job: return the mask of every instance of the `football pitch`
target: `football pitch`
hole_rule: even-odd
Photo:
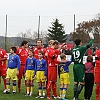
[[[9,94],[4,94],[2,93],[3,89],[3,82],[1,83],[0,88],[0,100],[48,100],[46,98],[44,99],[40,98],[42,99],[37,98],[39,99],[35,98],[37,95],[38,91],[38,87],[35,79],[34,82],[34,86],[33,95],[31,97],[27,97],[23,94],[25,94],[25,90],[24,79],[22,81],[22,89],[21,93],[16,92],[18,93],[14,94],[12,94],[12,83],[10,87],[11,87],[11,93]],[[67,91],[66,96],[68,99],[69,100],[73,100],[73,66],[72,63],[69,67],[70,81],[70,85],[68,87]],[[79,95],[80,100],[84,100],[84,88],[83,90],[80,95],[80,97]],[[92,95],[91,100],[95,100],[95,94],[94,89]],[[59,95],[59,80],[58,78],[57,85],[57,92]],[[55,99],[58,100],[60,99]]]

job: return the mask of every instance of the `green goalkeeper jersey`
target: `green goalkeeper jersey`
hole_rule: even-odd
[[[83,64],[83,58],[84,54],[89,47],[91,47],[94,41],[94,39],[91,39],[88,45],[86,46],[76,46],[72,51],[72,60],[74,63],[75,64]]]

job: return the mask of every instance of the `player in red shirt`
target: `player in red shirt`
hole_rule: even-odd
[[[61,44],[63,45],[59,48],[58,49],[59,44],[58,46],[58,41],[54,41],[52,46],[47,49],[47,54],[48,68],[48,78],[47,91],[47,98],[48,100],[52,100],[50,96],[51,88],[52,85],[53,95],[56,100],[57,96],[56,88],[57,76],[57,67],[58,61],[57,60],[59,53],[59,52],[61,49],[65,44]]]
[[[98,50],[96,50],[95,55],[95,61],[96,59],[95,63],[96,67],[95,65],[95,83],[96,85],[95,90],[96,96],[96,100],[99,100],[100,90],[100,49]]]
[[[18,92],[22,91],[21,90],[20,85],[21,87],[21,80],[23,75],[24,78],[24,72],[26,59],[28,58],[28,50],[29,52],[28,47],[28,42],[27,41],[23,41],[21,44],[21,48],[20,46],[17,50],[17,53],[20,58],[21,64],[19,73],[18,78]],[[26,85],[26,82],[25,83]]]
[[[34,58],[38,59],[38,53],[40,50],[44,52],[44,54],[46,53],[46,49],[42,47],[42,41],[43,40],[39,39],[36,41],[37,47],[36,45],[33,49],[34,53]],[[44,55],[44,59],[46,59],[45,56],[46,55]]]
[[[6,51],[0,48],[0,84],[1,82],[1,75],[2,77],[4,82],[4,86],[5,90],[2,92],[6,92],[6,59],[7,61],[8,55],[7,56]]]

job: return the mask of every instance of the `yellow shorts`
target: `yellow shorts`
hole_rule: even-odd
[[[8,68],[7,70],[7,74],[6,78],[11,78],[13,80],[17,80],[17,70],[19,69],[16,68],[12,69]]]
[[[45,82],[46,80],[44,78],[44,71],[38,71],[37,70],[36,75],[37,82]]]
[[[60,74],[60,84],[70,84],[69,75],[67,72],[66,73]]]
[[[26,73],[25,80],[33,80],[34,78],[34,70],[26,70]]]

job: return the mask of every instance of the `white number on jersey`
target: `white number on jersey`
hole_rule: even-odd
[[[73,52],[74,56],[74,60],[75,59],[79,58],[80,54],[80,52],[78,50]]]

